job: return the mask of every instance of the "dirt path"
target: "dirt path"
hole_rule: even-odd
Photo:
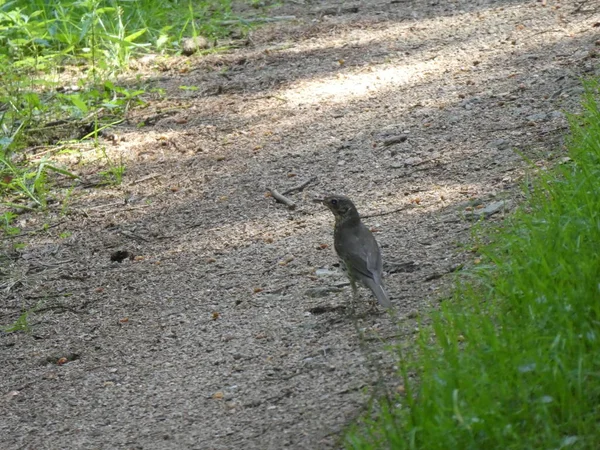
[[[110,155],[128,166],[123,185],[113,188],[75,190],[66,216],[23,216],[20,226],[33,231],[47,222],[56,226],[21,241],[28,244],[23,250],[10,249],[16,239],[4,242],[1,280],[6,296],[0,307],[2,325],[16,321],[22,307],[38,306],[31,333],[0,334],[1,449],[281,449],[318,449],[338,447],[339,432],[366,404],[378,376],[372,365],[381,368],[390,387],[395,387],[393,359],[383,348],[415,330],[415,313],[439,298],[453,277],[450,272],[469,260],[468,247],[474,217],[492,213],[490,220],[501,219],[503,205],[513,206],[525,168],[520,152],[541,168],[555,164],[564,156],[560,140],[567,124],[562,111],[577,110],[581,76],[598,75],[598,1],[396,1],[334,4],[295,2],[274,11],[274,15],[295,14],[301,20],[255,31],[249,47],[222,55],[155,61],[145,89],[162,88],[165,94],[150,101],[149,108],[134,110],[115,143],[106,143]],[[364,313],[359,322],[368,352],[361,350],[355,327],[345,308],[351,292],[336,269],[332,243],[332,215],[309,198],[323,192],[344,193],[354,199],[363,215],[387,213],[367,219],[383,248],[388,287],[403,323],[399,330],[386,315]],[[314,178],[304,191],[288,195],[299,205],[292,212],[265,196],[267,186],[284,190]],[[137,257],[111,263],[111,255],[122,249]],[[322,14],[334,5],[333,15]]]

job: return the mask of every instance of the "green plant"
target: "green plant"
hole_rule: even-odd
[[[3,180],[0,183],[0,192],[11,192],[21,194],[38,206],[44,208],[46,207],[46,196],[48,191],[47,180],[47,176],[49,171],[57,173],[73,179],[79,178],[75,174],[51,164],[47,159],[41,160],[36,166],[28,167],[20,167],[16,165],[4,154],[0,154],[0,172],[3,176]],[[22,205],[13,203],[9,203],[11,206],[21,208],[29,208]]]
[[[30,313],[35,312],[36,307],[29,310],[23,311],[13,324],[5,326],[0,326],[0,330],[6,333],[11,333],[20,331],[27,332],[31,332],[31,327],[29,323],[29,317]]]
[[[9,235],[15,235],[21,232],[19,228],[12,225],[13,222],[17,215],[9,211],[8,211],[0,215],[1,226],[4,232]]]
[[[52,145],[71,141],[75,134],[80,140],[95,139],[95,146],[100,132],[121,122],[130,107],[143,104],[144,90],[118,86],[110,80],[115,74],[127,71],[132,58],[148,52],[179,51],[179,43],[184,36],[223,37],[230,31],[222,22],[233,17],[232,0],[216,0],[196,2],[189,0],[140,0],[124,2],[113,0],[0,0],[0,129],[0,197],[16,195],[24,197],[35,206],[45,207],[50,173],[59,173],[71,177],[75,176],[47,159],[33,165],[21,152],[27,148]],[[109,160],[110,168],[102,174],[114,183],[120,183],[124,172],[124,165],[115,166]],[[74,130],[89,129],[87,134],[69,133],[68,129]],[[23,208],[28,206],[11,202],[13,207]],[[164,91],[155,90],[153,94],[164,95]],[[55,128],[57,124],[65,130]]]
[[[108,169],[100,172],[100,175],[103,177],[107,184],[118,185],[122,183],[122,180],[126,170],[126,168],[122,161],[118,164],[114,164],[110,157],[106,153],[104,149],[102,149],[103,156],[109,165]]]

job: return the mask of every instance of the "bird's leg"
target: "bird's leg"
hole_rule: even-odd
[[[354,279],[350,278],[350,281],[353,293],[351,303],[351,313],[354,317],[356,311],[356,307],[359,303],[359,296],[358,289],[356,283]]]

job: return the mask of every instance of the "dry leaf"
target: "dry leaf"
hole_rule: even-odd
[[[294,260],[294,256],[290,256],[279,262],[279,265],[284,266],[288,264]]]

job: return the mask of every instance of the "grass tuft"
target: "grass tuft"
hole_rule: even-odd
[[[524,205],[501,229],[489,233],[493,243],[485,249],[483,258],[492,263],[459,282],[454,297],[433,314],[432,324],[421,333],[415,354],[406,356],[402,362],[406,395],[357,424],[346,434],[345,443],[347,449],[367,449],[380,448],[442,450],[455,449],[600,449],[600,132],[599,87],[596,83],[588,85],[583,114],[571,117],[570,160],[536,179]]]
[[[74,174],[47,159],[30,161],[32,150],[41,149],[48,154],[55,145],[67,146],[76,142],[86,141],[98,148],[98,133],[123,121],[130,107],[143,104],[144,86],[131,90],[115,84],[115,76],[129,70],[133,58],[146,54],[179,53],[184,37],[199,37],[214,42],[218,39],[246,32],[250,25],[235,16],[233,0],[134,0],[126,1],[104,0],[0,0],[0,128],[0,229],[7,233],[14,232],[13,222],[17,210],[47,207],[46,197],[56,177],[77,178]],[[125,169],[123,165],[116,166],[109,160],[110,170],[100,174],[111,184],[120,184]]]

